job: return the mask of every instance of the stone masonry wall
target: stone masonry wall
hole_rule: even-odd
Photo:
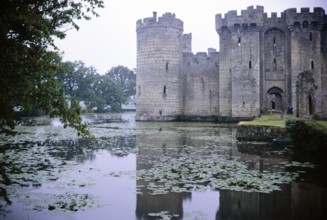
[[[183,76],[184,80],[183,101],[183,112],[182,110],[184,116],[211,116],[219,114],[218,110],[219,104],[219,85],[218,81],[219,65],[219,53],[215,52],[208,53],[197,53],[195,56],[191,53],[184,53],[183,60]]]
[[[231,64],[232,86],[232,117],[249,117],[258,116],[260,113],[260,55],[259,38],[260,36],[257,27],[242,28],[234,30],[232,37],[232,60]],[[240,32],[242,34],[237,34]]]

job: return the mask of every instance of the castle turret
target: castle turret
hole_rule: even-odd
[[[182,61],[183,41],[183,22],[175,17],[175,14],[167,13],[157,19],[157,15],[155,11],[152,17],[137,21],[136,25],[137,37],[137,64],[136,73],[137,77],[136,112],[136,120],[173,120],[181,113],[180,94],[180,74]]]
[[[220,94],[219,98],[220,116],[246,118],[256,116],[260,114],[260,31],[263,26],[263,17],[264,13],[262,5],[256,8],[252,6],[242,11],[239,17],[236,11],[231,11],[226,14],[224,19],[221,14],[216,15],[216,29],[220,37],[220,55],[219,82]]]
[[[299,13],[294,9],[289,9],[285,11],[286,17],[286,24],[290,31],[291,63],[291,90],[293,98],[292,103],[295,111],[298,116],[305,117],[313,114],[317,114],[323,117],[326,112],[326,103],[326,96],[325,77],[323,73],[323,67],[326,59],[324,57],[322,48],[325,43],[323,38],[322,40],[323,27],[326,23],[326,18],[325,11],[321,8],[315,8],[311,13],[309,8],[301,8]],[[305,71],[305,78],[303,74]]]

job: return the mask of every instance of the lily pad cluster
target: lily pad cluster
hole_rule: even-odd
[[[262,192],[267,193],[280,189],[280,184],[288,183],[295,179],[298,175],[297,173],[281,172],[271,172],[267,171],[261,172],[254,170],[250,170],[242,162],[225,160],[221,158],[215,160],[215,159],[194,160],[188,157],[182,157],[173,159],[168,162],[154,165],[151,169],[137,170],[137,179],[145,182],[143,185],[139,185],[140,191],[144,186],[151,195],[166,194],[172,192],[178,193],[185,192],[191,192],[194,190],[206,190],[208,187],[212,189],[222,189],[242,191],[253,192]]]
[[[52,211],[71,211],[75,212],[79,210],[84,210],[96,207],[97,205],[93,197],[87,194],[67,193],[57,195],[55,194],[28,193],[22,195],[18,195],[18,197],[21,197],[20,200],[27,205],[32,205],[31,209],[38,211],[43,211],[47,210]]]

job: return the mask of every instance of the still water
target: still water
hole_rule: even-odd
[[[27,220],[53,220],[126,219],[324,219],[327,213],[327,198],[326,175],[324,166],[292,159],[289,147],[257,143],[240,143],[235,140],[236,126],[207,123],[159,123],[149,122],[145,123],[135,122],[133,113],[122,114],[93,114],[83,116],[84,122],[88,124],[95,137],[93,142],[77,137],[72,129],[63,129],[59,120],[44,117],[27,119],[26,124],[16,127],[19,134],[12,138],[0,137],[0,159],[2,168],[11,181],[10,185],[5,185],[4,177],[0,178],[0,187],[6,189],[12,205],[7,205],[0,196],[0,219]]]

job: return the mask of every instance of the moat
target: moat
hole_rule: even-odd
[[[19,134],[11,138],[0,137],[1,148],[0,161],[11,181],[11,185],[5,185],[0,182],[0,186],[6,189],[13,205],[7,205],[0,197],[0,219],[62,220],[111,219],[324,219],[327,214],[327,177],[325,166],[293,159],[290,146],[252,143],[242,144],[236,140],[236,124],[196,123],[183,123],[135,122],[135,112],[119,114],[96,114],[84,115],[83,119],[89,126],[96,139],[93,142],[78,138],[72,129],[64,129],[58,120],[44,117],[27,119],[23,125],[17,127]]]

